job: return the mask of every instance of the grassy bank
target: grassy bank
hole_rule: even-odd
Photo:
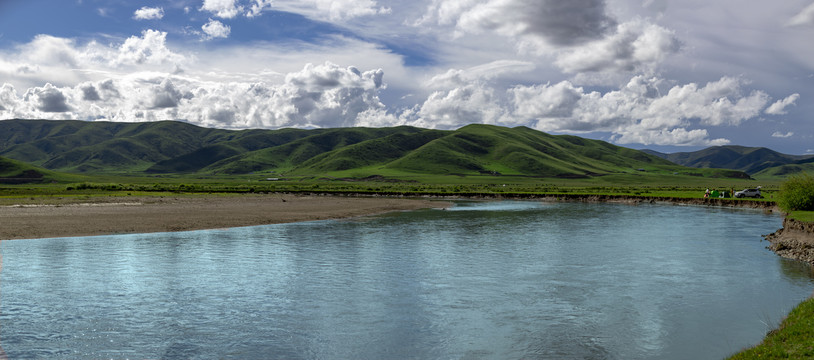
[[[757,359],[814,359],[814,297],[803,302],[790,312],[779,328],[769,333],[761,344],[730,357],[731,360]]]
[[[805,222],[814,222],[814,211],[793,211],[787,215],[789,218]]]

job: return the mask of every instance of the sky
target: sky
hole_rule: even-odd
[[[417,126],[426,128],[456,129],[469,124],[524,126],[553,134],[571,134],[637,149],[647,148],[665,152],[693,151],[716,145],[764,146],[788,154],[814,154],[814,0],[759,1],[755,0],[287,0],[182,0],[154,1],[94,0],[0,0],[0,119],[41,119],[133,122],[179,120],[206,127],[248,129]]]

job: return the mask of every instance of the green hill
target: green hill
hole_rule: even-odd
[[[181,122],[169,121],[142,123],[93,122],[65,120],[59,121],[37,120],[0,120],[0,155],[22,161],[49,169],[70,172],[135,172],[142,171],[156,162],[193,151],[203,146],[219,142],[233,134],[228,130],[207,129]]]
[[[355,145],[369,141],[379,141],[395,134],[410,134],[424,130],[407,126],[391,128],[351,128],[307,130],[307,134],[291,141],[282,144],[244,153],[217,161],[202,170],[206,172],[232,174],[247,173],[257,171],[289,171],[306,172],[310,171],[321,172],[335,170],[336,165],[316,164],[328,157],[334,157],[328,162],[337,162],[336,158],[352,156],[354,160],[364,162],[362,152],[357,152],[353,155],[347,155],[355,150]],[[369,151],[365,156],[379,157],[382,153],[377,151]],[[273,136],[277,131],[269,131],[269,136]],[[338,150],[339,154],[325,155]]]
[[[393,133],[363,141],[319,154],[305,161],[297,168],[296,172],[309,173],[339,171],[376,165],[383,165],[398,159],[406,155],[431,141],[448,134],[447,132],[438,130],[430,130],[408,127],[393,128]]]
[[[786,177],[804,172],[807,173],[814,173],[814,158],[809,158],[807,159],[799,160],[793,163],[767,168],[755,174],[755,177],[765,178],[772,177]]]
[[[18,161],[2,157],[0,157],[0,184],[15,184],[44,183],[70,181],[77,181],[76,177],[71,175],[61,174],[48,170],[40,168]]]
[[[680,165],[699,168],[715,168],[741,170],[749,174],[757,174],[766,169],[792,164],[814,158],[814,156],[804,156],[783,154],[764,147],[724,146],[717,146],[693,152],[682,152],[667,154],[644,150],[649,153],[663,158]],[[768,171],[771,173],[776,171]]]
[[[276,147],[294,142],[315,132],[313,131],[294,129],[283,129],[272,132],[263,130],[246,130],[227,140],[201,147],[193,151],[169,158],[158,162],[145,171],[151,173],[185,173],[202,171],[230,173],[247,173],[269,167],[275,167],[279,161],[255,159],[250,154],[259,151]]]
[[[406,171],[454,174],[468,174],[477,173],[547,177],[583,177],[628,171],[648,167],[652,169],[659,168],[666,171],[680,168],[665,160],[638,151],[620,147],[601,141],[564,135],[554,136],[524,127],[508,128],[489,125],[469,125],[431,142],[392,163],[386,167]]]
[[[745,173],[730,170],[700,171],[676,165],[657,156],[599,141],[564,135],[551,135],[524,127],[508,128],[489,125],[469,125],[457,130],[434,130],[404,126],[388,128],[368,128],[245,130],[208,129],[181,122],[128,123],[32,120],[0,120],[0,155],[55,171],[95,174],[245,174],[263,172],[303,176],[361,177],[380,174],[491,175],[538,177],[582,178],[614,174],[638,174],[642,172],[704,176],[749,178]]]

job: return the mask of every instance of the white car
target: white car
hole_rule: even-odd
[[[756,198],[763,198],[763,197],[760,192],[760,187],[756,188],[746,189],[739,191],[735,192],[734,196],[737,198],[751,197]]]

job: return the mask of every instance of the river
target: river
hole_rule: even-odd
[[[753,210],[693,206],[600,204],[523,201],[480,202],[463,200],[447,210],[424,210],[337,221],[322,221],[188,232],[3,241],[0,280],[0,344],[10,358],[318,359],[719,359],[756,343],[814,289],[811,266],[775,256],[760,237],[781,227],[782,217]]]

